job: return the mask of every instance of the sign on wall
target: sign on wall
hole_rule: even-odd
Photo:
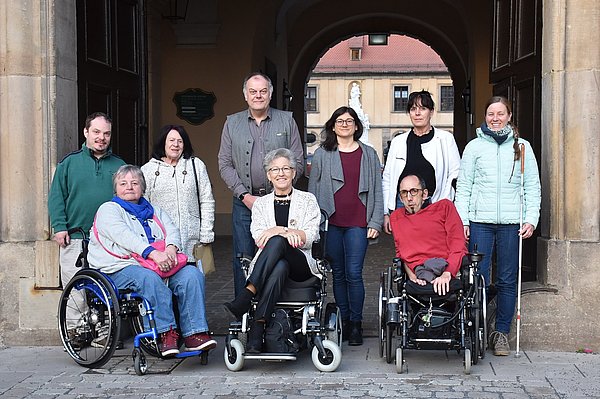
[[[180,118],[193,125],[199,125],[214,116],[214,105],[216,102],[216,97],[213,92],[209,92],[196,88],[191,88],[184,91],[175,93],[173,100],[177,107],[177,116]]]

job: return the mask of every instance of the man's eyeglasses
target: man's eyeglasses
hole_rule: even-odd
[[[354,119],[347,119],[345,120],[341,119],[337,119],[335,122],[336,125],[341,126],[344,124],[345,124],[349,126],[355,125],[353,124],[355,123]]]
[[[275,175],[281,174],[279,173],[282,172],[287,175],[292,173],[291,172],[295,169],[294,168],[289,166],[286,166],[282,167],[273,167],[267,170],[271,173]]]
[[[412,198],[413,197],[417,196],[423,189],[417,188],[412,188],[409,190],[400,190],[400,197],[404,199],[405,199],[409,196],[407,195],[410,194]]]

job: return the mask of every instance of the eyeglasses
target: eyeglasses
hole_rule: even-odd
[[[279,173],[282,172],[287,175],[292,173],[291,172],[295,169],[294,168],[289,166],[286,166],[282,167],[273,167],[267,170],[271,173],[275,175],[281,174]]]
[[[335,122],[336,125],[341,126],[344,124],[350,126],[354,125],[355,121],[354,119],[347,119],[345,120],[341,119],[337,119]]]
[[[408,194],[410,194],[412,198],[413,197],[417,196],[423,189],[417,188],[412,188],[409,190],[400,190],[400,197],[404,199],[408,197]]]

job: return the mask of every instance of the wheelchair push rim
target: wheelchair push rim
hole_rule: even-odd
[[[110,359],[116,349],[121,325],[121,319],[119,315],[119,300],[111,282],[100,272],[90,269],[79,270],[64,288],[59,303],[58,315],[60,338],[67,353],[76,363],[89,368],[100,368]]]

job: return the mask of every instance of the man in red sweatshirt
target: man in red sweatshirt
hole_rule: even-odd
[[[440,295],[445,295],[449,290],[450,280],[455,277],[460,268],[462,259],[466,253],[466,248],[462,222],[452,202],[445,199],[430,204],[428,191],[423,180],[415,175],[408,175],[402,179],[399,188],[400,196],[404,206],[396,209],[390,216],[391,227],[395,242],[396,256],[404,261],[408,278],[412,281],[420,285],[432,284],[435,292]]]

